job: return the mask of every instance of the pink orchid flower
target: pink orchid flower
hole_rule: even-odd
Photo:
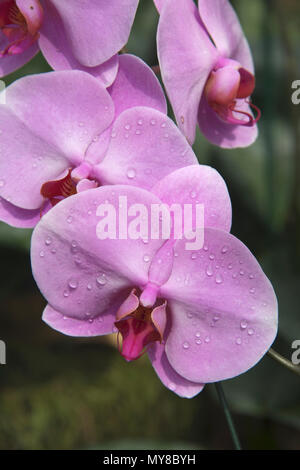
[[[81,71],[50,72],[46,74],[25,77],[15,82],[5,90],[6,105],[0,105],[0,220],[17,227],[33,227],[43,214],[62,199],[82,190],[105,184],[129,184],[149,189],[160,179],[174,170],[197,162],[196,156],[174,123],[165,115],[166,104],[162,89],[153,72],[137,57],[122,54],[117,78],[108,90],[94,77]]]
[[[191,144],[194,142],[197,123],[205,137],[211,142],[223,148],[245,147],[253,143],[257,137],[257,122],[260,116],[260,110],[250,102],[250,98],[255,86],[254,70],[251,52],[235,12],[227,0],[198,0],[198,9],[192,0],[162,0],[156,2],[160,15],[157,38],[158,55],[162,77],[175,114],[178,125]],[[257,118],[252,117],[251,107],[256,110]]]
[[[117,54],[127,42],[138,4],[138,0],[82,0],[0,0],[0,27],[1,31],[0,64],[0,76],[6,75],[21,67],[31,59],[40,49],[48,62],[55,70],[75,69],[88,71],[100,79],[106,87],[114,81],[118,67],[118,58]]]
[[[33,232],[31,254],[33,274],[40,290],[48,302],[43,314],[43,320],[54,329],[71,336],[95,336],[118,332],[120,352],[128,362],[137,359],[146,351],[158,376],[164,385],[180,396],[192,398],[203,389],[204,384],[230,378],[245,372],[259,361],[273,342],[277,329],[277,302],[272,286],[254,257],[242,243],[229,233],[231,222],[231,204],[226,185],[218,173],[209,167],[197,165],[175,170],[159,182],[150,192],[140,188],[122,185],[106,186],[86,191],[64,200],[45,215]],[[109,204],[118,209],[121,197],[126,197],[128,207],[144,207],[149,213],[153,204],[202,203],[205,207],[203,248],[192,251],[186,250],[185,239],[156,239],[141,231],[141,238],[101,239],[97,238],[97,226],[100,219],[98,209],[101,204]]]

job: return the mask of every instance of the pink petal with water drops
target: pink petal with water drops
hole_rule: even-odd
[[[1,131],[0,142],[1,155],[0,164],[0,177],[1,181],[0,190],[0,196],[19,208],[34,210],[40,208],[43,202],[43,198],[40,192],[42,184],[46,181],[56,179],[64,170],[68,165],[67,159],[53,146],[30,130],[31,129],[6,106],[2,105],[0,108],[0,127]]]
[[[28,76],[13,83],[6,91],[6,104],[13,112],[33,133],[54,146],[72,161],[78,163],[84,158],[84,154],[93,137],[107,128],[112,121],[114,113],[114,106],[110,97],[106,90],[97,79],[82,71],[64,71]]]
[[[54,309],[48,304],[44,310],[42,318],[44,322],[54,329],[66,335],[77,337],[90,337],[110,334],[114,332],[115,310],[119,304],[119,300],[117,297],[107,308],[103,314],[94,317],[87,311],[84,318],[80,319],[72,318]]]
[[[166,353],[171,365],[177,372],[188,380],[206,383],[231,378],[244,372],[255,365],[268,350],[275,338],[277,331],[277,300],[271,284],[255,258],[243,243],[230,234],[213,228],[206,228],[205,233],[205,243],[201,251],[191,253],[185,249],[185,240],[179,240],[174,247],[178,255],[174,259],[173,272],[167,283],[161,287],[160,295],[167,300],[172,316],[172,327],[166,341]]]
[[[191,148],[184,137],[172,121],[165,115],[153,109],[142,107],[136,107],[125,111],[119,116],[113,125],[110,144],[104,159],[95,169],[95,176],[106,184],[128,184],[150,189],[162,178],[176,169],[197,163],[197,159]]]
[[[219,173],[211,167],[204,165],[191,165],[175,171],[171,173],[161,180],[152,188],[152,192],[158,196],[163,202],[169,205],[178,204],[191,204],[194,206],[197,204],[203,204],[204,208],[204,222],[206,227],[215,227],[226,231],[230,231],[232,214],[231,203],[227,187],[225,182]]]
[[[153,240],[145,245],[142,240],[122,239],[99,239],[96,233],[98,224],[102,218],[99,214],[99,206],[103,204],[111,204],[118,210],[121,195],[127,198],[128,207],[135,203],[144,204],[149,212],[151,204],[160,202],[154,195],[138,188],[127,186],[106,186],[95,189],[84,191],[61,202],[45,215],[35,229],[33,234],[31,251],[33,275],[42,293],[54,309],[69,317],[84,321],[89,313],[89,318],[94,318],[107,313],[117,298],[119,303],[115,311],[115,315],[119,307],[126,298],[133,287],[139,287],[146,284],[149,264],[145,259],[151,260],[154,254],[163,242],[159,240]],[[117,222],[117,234],[119,229]]]
[[[165,348],[163,344],[157,342],[152,345],[150,345],[147,351],[151,362],[154,369],[162,383],[169,389],[181,397],[188,398],[192,398],[196,395],[201,392],[205,385],[197,383],[187,380],[176,372],[170,364],[167,357],[165,353]]]

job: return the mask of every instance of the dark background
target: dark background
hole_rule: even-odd
[[[13,229],[0,222],[0,338],[7,344],[7,365],[0,367],[0,449],[76,449],[81,448],[130,449],[174,449],[178,448],[227,449],[233,446],[213,385],[206,386],[203,392],[191,400],[181,399],[162,386],[146,357],[128,365],[115,349],[113,338],[81,339],[70,338],[51,330],[40,319],[45,303],[32,278],[29,260],[30,231]],[[248,149],[220,150],[207,142],[199,134],[194,148],[200,162],[212,165],[220,172],[227,182],[233,205],[233,233],[247,245],[258,259],[274,286],[279,302],[279,333],[273,347],[290,360],[292,340],[300,339],[299,289],[300,285],[300,107],[291,103],[292,81],[300,79],[299,58],[300,0],[240,0],[233,2],[251,46],[256,66],[257,84],[253,100],[262,110],[263,116],[259,124],[260,135],[256,143]],[[244,449],[300,449],[300,379],[266,355],[256,367],[241,376],[223,383]],[[151,0],[140,0],[139,10],[127,49],[152,65],[156,65],[155,34],[158,17]],[[40,55],[25,67],[5,79],[6,85],[23,75],[50,70]]]

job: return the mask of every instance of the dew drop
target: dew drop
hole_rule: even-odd
[[[52,239],[50,236],[45,239],[45,243],[48,247],[52,242]]]
[[[241,345],[242,341],[242,340],[239,336],[236,340],[236,344],[239,345]]]
[[[40,257],[44,257],[45,255],[44,251],[40,251]]]
[[[239,273],[242,277],[244,275],[244,271],[242,270],[240,270]]]
[[[187,318],[191,319],[192,317],[193,319],[193,313],[189,312],[187,314]]]
[[[233,267],[234,266],[230,263],[231,264],[227,264],[229,265],[227,266],[230,271]]]
[[[210,338],[208,335],[205,339],[205,342],[208,343],[210,342]]]
[[[69,280],[68,285],[71,288],[69,289],[73,289],[75,290],[78,286],[78,281],[75,279],[73,278]]]
[[[196,253],[192,253],[191,255],[191,259],[195,260],[197,258],[197,254]]]
[[[96,279],[97,284],[101,286],[105,285],[107,282],[107,280],[105,274],[101,274],[103,275],[98,276]]]
[[[66,297],[66,299],[69,295],[69,293],[66,289],[63,293],[64,297]]]
[[[136,175],[136,171],[133,169],[129,169],[127,172],[127,176],[130,180],[131,179],[135,178]]]
[[[71,224],[73,220],[72,216],[69,216],[67,219],[67,223]]]
[[[243,330],[246,329],[248,324],[247,323],[245,320],[242,320],[240,324],[240,328]]]
[[[221,253],[223,254],[227,253],[228,249],[228,248],[229,247],[225,246],[221,249]]]
[[[199,338],[195,340],[195,343],[198,345],[202,344],[202,342],[200,338]]]
[[[170,382],[168,386],[168,387],[171,391],[175,391],[176,389],[176,384],[172,382]]]
[[[161,125],[162,128],[165,128],[166,127],[166,123],[164,121]]]
[[[0,179],[0,188],[4,187],[5,183],[6,182],[2,179],[1,181]]]
[[[209,257],[212,261],[215,257],[214,254],[210,254]]]
[[[183,348],[185,349],[189,349],[190,345],[187,341],[183,343]]]
[[[142,119],[139,119],[137,122],[137,123],[140,127],[143,123]]]
[[[254,330],[251,328],[249,328],[248,331],[248,335],[252,336],[254,334]]]
[[[211,277],[213,274],[213,269],[211,264],[207,267],[206,272],[207,276]]]
[[[90,290],[88,291],[92,290],[92,285],[91,284],[87,284],[87,290]]]
[[[151,125],[154,126],[156,125],[156,122],[153,118],[150,122]]]
[[[221,274],[218,273],[216,276],[215,281],[217,284],[221,284],[223,282],[223,278]]]
[[[127,130],[130,130],[131,127],[130,124],[127,124],[123,127]]]
[[[150,260],[150,256],[148,255],[144,255],[143,259],[144,261],[144,262],[148,263]]]
[[[250,288],[249,292],[252,294],[256,293],[255,292],[255,288]]]

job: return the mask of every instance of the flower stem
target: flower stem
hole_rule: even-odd
[[[216,382],[215,385],[218,396],[225,415],[232,439],[236,450],[242,450],[242,449],[238,435],[236,430],[235,427],[228,405],[221,382]]]
[[[273,349],[271,347],[268,351],[268,355],[278,362],[279,363],[290,370],[291,371],[300,376],[300,367],[296,365],[295,366],[292,362],[285,358]]]

